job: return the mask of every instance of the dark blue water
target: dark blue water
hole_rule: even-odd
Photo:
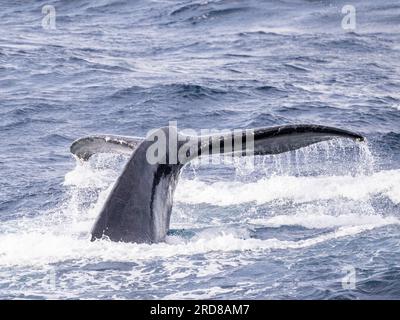
[[[0,29],[0,298],[211,298],[215,299],[328,298],[400,298],[400,6],[396,0],[350,2],[356,9],[357,25],[351,33],[342,28],[342,8],[348,1],[131,1],[0,1]],[[86,164],[77,163],[69,153],[69,146],[73,140],[88,134],[105,133],[141,136],[151,129],[167,125],[170,120],[176,120],[179,128],[206,129],[243,128],[295,123],[319,123],[359,131],[367,137],[369,143],[358,145],[346,141],[325,143],[281,156],[256,158],[253,166],[243,159],[220,165],[194,163],[185,169],[176,194],[170,234],[165,244],[145,245],[113,243],[106,240],[90,243],[90,229],[126,158],[110,155],[99,155]],[[52,4],[56,11],[56,30],[42,28],[42,6]]]

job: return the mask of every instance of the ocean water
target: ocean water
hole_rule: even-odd
[[[199,298],[224,299],[400,299],[400,7],[397,1],[308,1],[304,0],[240,1],[149,1],[87,0],[65,1],[0,1],[0,299],[65,299],[137,299]],[[170,232],[165,243],[151,245],[116,243],[105,240],[90,242],[90,229],[127,158],[119,155],[97,155],[87,163],[77,162],[69,153],[69,145],[78,137],[99,133],[143,136],[151,129],[167,125],[169,121],[177,121],[179,128],[204,129],[248,128],[297,123],[318,123],[358,131],[367,137],[367,143],[356,144],[350,141],[332,141],[282,155],[233,160],[222,164],[202,164],[196,161],[185,167],[176,191]],[[349,4],[356,9],[356,29],[344,29],[342,7]],[[48,11],[42,9],[47,4],[55,8],[55,25],[41,25]]]

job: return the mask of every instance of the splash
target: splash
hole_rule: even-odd
[[[246,170],[247,166],[239,161],[233,162],[236,173],[236,181],[226,181],[206,182],[196,175],[191,179],[183,179],[178,185],[175,200],[179,202],[191,204],[209,204],[219,206],[230,206],[253,202],[258,205],[276,201],[290,201],[296,203],[304,203],[313,201],[347,199],[358,201],[366,201],[374,196],[386,196],[396,205],[400,200],[398,186],[400,182],[400,170],[375,171],[375,162],[374,157],[367,144],[363,143],[355,146],[339,140],[317,144],[294,152],[273,156],[261,157],[257,159],[257,172]]]
[[[178,225],[183,222],[196,233],[193,237],[187,238],[176,235],[169,235],[166,242],[152,245],[142,244],[115,243],[105,240],[90,242],[90,229],[126,159],[113,156],[99,156],[87,163],[78,163],[75,169],[67,174],[64,182],[67,198],[59,207],[44,213],[39,217],[19,220],[17,224],[13,221],[4,223],[2,228],[7,231],[0,234],[0,265],[47,265],[64,261],[75,261],[79,263],[106,261],[142,261],[215,252],[246,252],[251,251],[255,254],[263,254],[267,251],[305,248],[338,238],[351,236],[376,228],[392,224],[399,224],[399,219],[391,216],[386,217],[379,215],[370,203],[371,197],[378,196],[385,197],[396,204],[400,203],[400,193],[397,187],[400,182],[400,170],[380,171],[369,174],[373,165],[372,156],[367,147],[356,151],[354,156],[362,170],[354,171],[349,161],[346,165],[350,172],[346,175],[321,175],[311,176],[289,175],[288,172],[296,172],[301,175],[301,164],[307,163],[311,165],[311,159],[321,160],[321,152],[326,155],[322,162],[331,159],[340,161],[341,148],[348,152],[344,144],[338,150],[332,150],[338,145],[327,144],[322,146],[310,148],[302,154],[296,153],[278,158],[263,159],[265,166],[272,164],[272,173],[265,174],[267,168],[262,167],[264,175],[256,181],[246,182],[249,173],[239,169],[236,177],[244,180],[207,183],[201,180],[201,174],[196,171],[193,179],[184,178],[178,185],[176,196],[180,213],[174,223]],[[272,214],[248,210],[243,227],[227,227],[216,221],[201,231],[197,230],[198,226],[197,210],[193,211],[184,206],[195,204],[202,204],[220,206],[232,206],[253,202],[258,205],[278,201],[280,206],[283,201],[294,203],[294,213],[280,214]],[[282,240],[272,237],[268,239],[253,238],[247,228],[255,225],[278,228],[287,225],[295,225],[313,229],[330,228],[330,232],[307,239],[295,240]],[[237,162],[232,162],[232,169],[236,170]]]
[[[353,176],[349,175],[343,176],[326,176],[306,177],[284,176],[273,176],[269,178],[263,178],[255,182],[244,183],[242,182],[220,182],[208,183],[198,179],[181,181],[178,185],[175,200],[179,202],[191,204],[199,204],[204,203],[219,206],[227,206],[238,205],[244,203],[254,202],[258,205],[280,200],[291,201],[298,203],[303,203],[315,201],[340,199],[343,198],[351,200],[364,201],[368,200],[371,196],[386,196],[395,204],[400,203],[400,191],[398,187],[400,184],[400,170],[390,170],[375,173],[369,176]]]

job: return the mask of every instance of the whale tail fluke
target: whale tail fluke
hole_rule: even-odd
[[[363,141],[364,137],[357,133],[332,127],[317,125],[287,125],[281,126],[241,130],[231,133],[223,135],[210,135],[208,143],[203,144],[198,150],[200,156],[204,150],[211,151],[211,147],[216,144],[220,143],[220,153],[231,153],[241,155],[259,155],[278,154],[306,147],[313,144],[338,138],[346,138],[358,141]],[[238,137],[241,138],[241,144],[236,142]]]
[[[95,135],[81,138],[73,142],[70,148],[70,152],[80,159],[85,161],[89,160],[92,155],[99,153],[114,153],[125,154],[130,155],[136,148],[144,139],[142,138],[125,136],[109,135]]]
[[[168,232],[174,192],[179,176],[181,168],[188,162],[197,157],[212,153],[230,153],[234,155],[258,155],[277,154],[301,148],[320,142],[338,138],[347,138],[359,141],[365,140],[362,136],[353,132],[336,128],[316,125],[289,125],[267,128],[261,128],[249,130],[241,130],[228,133],[215,134],[201,137],[185,135],[178,133],[175,127],[166,127],[156,130],[147,138],[142,138],[115,136],[97,136],[80,139],[74,142],[71,148],[71,152],[82,160],[87,160],[94,154],[107,152],[132,154],[102,209],[92,231],[92,240],[100,239],[104,236],[113,241],[145,243],[152,243],[164,240]],[[153,153],[155,141],[162,145]],[[157,154],[156,161],[149,159],[149,155]],[[176,141],[176,148],[169,148]],[[212,146],[219,146],[215,150]],[[161,137],[165,139],[163,144]]]
[[[259,128],[247,130],[240,130],[227,134],[216,134],[203,137],[194,137],[184,136],[182,140],[193,139],[204,144],[198,146],[197,156],[201,156],[205,153],[209,154],[213,144],[220,144],[220,153],[236,153],[242,155],[251,154],[258,155],[277,154],[297,149],[308,146],[312,144],[337,138],[347,138],[359,141],[363,141],[364,137],[357,133],[332,127],[316,125],[286,125],[266,128]],[[89,160],[92,155],[99,153],[114,153],[130,155],[146,138],[139,137],[112,135],[95,135],[78,139],[71,144],[70,152],[80,159],[85,161]],[[236,144],[228,147],[225,145],[227,140],[231,141],[233,145],[238,135],[243,137],[238,149]],[[254,142],[254,146],[249,145],[245,146],[246,140],[250,137]]]

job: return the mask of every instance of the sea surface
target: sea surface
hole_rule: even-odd
[[[148,1],[86,0],[64,1],[0,1],[0,299],[328,299],[400,299],[400,6],[397,0],[369,1],[317,1],[295,0],[249,1]],[[145,136],[149,130],[167,125],[176,120],[179,129],[236,129],[300,123],[313,123],[334,126],[359,132],[367,137],[367,143],[334,140],[278,156],[227,159],[219,164],[194,162],[185,167],[176,191],[170,231],[165,243],[149,245],[110,242],[106,239],[90,242],[90,231],[106,197],[127,160],[126,156],[99,154],[86,163],[77,162],[69,152],[69,145],[78,137],[103,133],[138,136]],[[356,24],[346,24],[348,14],[355,14]]]

